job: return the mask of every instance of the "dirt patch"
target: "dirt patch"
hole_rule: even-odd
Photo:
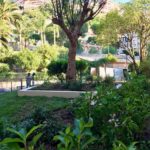
[[[61,122],[61,123],[66,125],[73,124],[74,119],[74,115],[73,114],[70,110],[66,109],[57,109],[59,110],[55,110],[51,113],[54,118],[57,118],[55,119]]]
[[[33,88],[30,90],[50,90],[61,91],[59,90],[63,91],[67,91],[65,90],[70,91],[93,91],[95,89],[96,85],[95,83],[84,83],[76,82],[72,84],[62,83],[45,83],[39,86]]]

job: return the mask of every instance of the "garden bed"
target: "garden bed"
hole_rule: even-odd
[[[88,83],[74,82],[70,84],[64,83],[48,83],[50,82],[46,83],[43,84],[32,88],[31,90],[47,90],[62,91],[91,91],[95,90],[96,84],[94,83]]]
[[[86,92],[82,91],[62,91],[46,90],[34,90],[24,89],[19,91],[18,92],[18,96],[40,96],[51,97],[55,97],[70,98],[74,98],[78,97],[82,94]]]
[[[38,96],[55,97],[71,98],[75,98],[80,96],[88,91],[88,92],[90,91],[94,91],[95,87],[94,89],[95,86],[91,84],[82,84],[82,86],[80,85],[72,85],[68,88],[65,84],[55,83],[57,84],[43,84],[39,86],[25,89],[18,91],[18,96]]]

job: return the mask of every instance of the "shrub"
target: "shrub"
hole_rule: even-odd
[[[87,41],[87,43],[96,44],[96,37],[89,37]]]
[[[37,47],[37,49],[35,50],[41,58],[40,67],[39,65],[39,70],[42,70],[47,67],[48,64],[52,61],[56,60],[59,56],[60,55],[64,54],[66,52],[66,48],[65,47],[61,47],[56,45],[49,45],[48,44],[41,46]]]
[[[4,63],[0,63],[0,73],[6,73],[10,71],[9,66],[9,65]]]
[[[13,55],[5,57],[5,60],[4,58],[3,62],[8,64],[11,70],[14,70],[16,66],[16,65],[19,60],[16,54]]]
[[[4,140],[0,142],[0,144],[5,144],[11,149],[18,150],[23,148],[25,150],[34,149],[35,146],[39,139],[41,138],[42,134],[43,133],[36,133],[33,137],[32,135],[32,139],[30,138],[33,133],[34,132],[38,129],[42,127],[42,125],[37,125],[39,126],[35,126],[31,128],[28,132],[24,129],[20,129],[19,131],[15,130],[16,129],[8,128],[7,130],[15,135],[17,137],[12,138],[8,138],[2,139]],[[22,146],[20,145],[18,144],[22,144]],[[28,140],[29,138],[30,140],[30,141]]]
[[[106,76],[103,82],[104,83],[107,85],[113,85],[114,83],[114,78],[109,76]]]
[[[142,63],[140,67],[140,69],[142,72],[142,74],[146,75],[146,77],[150,78],[150,58],[149,58],[143,62]]]
[[[24,49],[18,53],[17,57],[17,61],[16,63],[17,67],[18,67],[26,71],[37,70],[40,64],[40,57],[36,52],[32,51],[31,51],[28,49]]]
[[[67,67],[67,61],[63,60],[60,60],[56,61],[52,61],[47,67],[48,71],[48,75],[51,76],[55,76],[56,75],[59,81],[60,80],[62,83],[64,80],[63,72],[64,73],[66,73]]]
[[[77,60],[76,62],[76,66],[77,72],[80,78],[80,80],[82,80],[82,76],[85,71],[87,70],[88,66],[87,62],[83,60]]]
[[[86,80],[88,83],[92,83],[93,81],[93,76],[92,75],[88,75],[87,77],[86,75]]]
[[[0,62],[4,62],[2,61],[7,57],[11,56],[13,52],[12,48],[8,47],[10,48],[6,48],[2,46],[0,48],[0,54],[1,54],[0,58]]]
[[[74,82],[68,83],[68,89],[72,90],[73,91],[80,91],[82,88],[82,83],[80,81],[76,81]]]
[[[90,94],[86,95],[74,102],[73,107],[77,118],[82,117],[86,118],[90,115],[93,119],[94,123],[93,129],[93,133],[99,137],[99,142],[97,142],[101,148],[101,149],[105,150],[112,149],[113,142],[116,140],[120,140],[126,145],[130,145],[134,141],[139,141],[139,143],[144,140],[140,133],[143,133],[144,123],[147,117],[149,117],[150,111],[150,86],[148,81],[144,76],[139,76],[124,84],[121,88],[117,89],[112,86],[108,86],[105,84],[101,84],[97,89],[97,94],[95,95]]]
[[[90,54],[97,54],[98,52],[99,51],[95,48],[91,48],[89,51]]]
[[[48,71],[48,75],[53,76],[57,76],[58,80],[61,80],[59,81],[63,82],[65,78],[63,74],[65,74],[67,70],[67,64],[68,64],[66,60],[59,60],[55,61],[52,61],[47,67]],[[81,80],[82,76],[83,72],[87,69],[87,65],[88,66],[86,62],[82,60],[78,60],[77,62],[76,60],[76,66],[77,72],[80,77]]]
[[[48,110],[42,108],[38,108],[34,110],[30,116],[18,123],[18,128],[23,128],[27,130],[31,129],[30,128],[39,124],[43,124],[43,128],[39,129],[39,130],[42,134],[42,136],[40,140],[40,142],[47,144],[51,142],[53,137],[57,134],[58,134],[58,132],[64,128],[64,125],[62,124],[60,124],[59,120],[58,120],[55,118],[53,116]]]
[[[94,141],[96,140],[92,135],[92,131],[91,133],[90,129],[93,125],[93,121],[91,117],[88,121],[89,122],[86,122],[82,119],[76,119],[74,123],[74,128],[71,128],[70,126],[66,128],[67,129],[63,132],[60,132],[58,136],[57,134],[54,138],[55,141],[59,141],[59,143],[57,147],[59,148],[57,149],[72,150],[83,150],[87,149],[89,144],[90,144]]]

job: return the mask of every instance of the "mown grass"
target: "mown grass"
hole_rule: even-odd
[[[19,97],[17,94],[17,92],[12,92],[8,93],[1,93],[0,96],[0,117],[1,119],[6,118],[10,121],[12,122],[16,122],[21,120],[30,114],[34,109],[38,107],[42,107],[47,109],[51,111],[52,110],[63,108],[69,105],[70,101],[67,99],[61,98],[57,98],[39,97],[29,97],[25,96],[23,97]]]

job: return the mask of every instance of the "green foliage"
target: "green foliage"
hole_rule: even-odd
[[[20,19],[19,18],[19,14],[15,12],[19,9],[18,8],[17,5],[8,0],[0,0],[0,23],[1,21],[0,29],[1,33],[0,31],[0,43],[5,47],[9,46],[7,45],[8,39],[12,38],[11,37],[10,35],[13,31],[13,30],[15,27],[16,20]]]
[[[1,63],[0,64],[0,74],[5,73],[7,73],[10,69],[8,65],[9,64]]]
[[[39,58],[40,60],[40,56],[35,53],[34,51],[30,51],[29,49],[24,49],[18,53],[17,56],[17,60],[16,65],[26,71],[36,70],[39,66],[40,63]]]
[[[93,76],[92,75],[88,75],[87,77],[86,75],[86,81],[92,83],[93,81]]]
[[[60,55],[63,53],[67,52],[66,51],[65,47],[54,45],[45,45],[37,47],[36,51],[41,58],[41,60],[39,68],[41,70],[47,67],[48,64],[52,61],[56,60],[59,56]]]
[[[5,47],[0,47],[0,51],[1,57],[0,58],[0,62],[3,62],[5,58],[9,56],[13,53],[11,49],[9,48],[6,49]]]
[[[143,75],[148,76],[146,77],[150,78],[150,58],[148,58],[148,59],[141,63],[140,67],[140,71],[141,70]]]
[[[93,94],[85,95],[84,97],[80,98],[76,101],[75,100],[73,107],[77,118],[78,117],[82,117],[86,118],[90,115],[92,117],[94,122],[93,131],[99,138],[97,143],[102,149],[106,150],[111,149],[114,141],[119,140],[128,145],[132,142],[139,140],[135,137],[140,137],[140,140],[143,140],[141,136],[146,118],[150,116],[150,110],[149,112],[150,104],[150,94],[149,96],[150,88],[149,83],[147,79],[143,76],[139,76],[123,84],[121,88],[117,89],[113,86],[109,86],[106,84],[102,84],[97,87],[97,94],[91,95]]]
[[[9,56],[8,54],[8,56],[4,58],[3,62],[8,64],[10,69],[13,71],[13,69],[14,71],[16,67],[18,62],[19,62],[19,57],[18,59],[17,53],[15,53]]]
[[[87,41],[87,43],[96,44],[96,37],[89,37]]]
[[[48,73],[50,76],[54,76],[56,75],[58,79],[62,82],[63,82],[64,78],[65,80],[64,76],[65,72],[66,74],[67,68],[67,61],[65,60],[60,59],[60,60],[53,61],[48,65],[47,70],[48,68]],[[83,72],[87,69],[88,66],[86,61],[81,60],[77,60],[79,61],[76,61],[76,66],[77,72],[81,80]]]
[[[81,81],[82,81],[82,77],[84,72],[86,71],[88,67],[88,63],[86,61],[82,60],[77,60],[76,63],[76,67],[77,73]]]
[[[125,144],[120,141],[116,141],[113,145],[113,150],[136,150],[135,144],[137,143],[135,142],[133,143],[128,146],[125,145]]]
[[[95,67],[97,67],[105,65],[108,63],[112,63],[117,61],[117,58],[111,54],[107,55],[107,57],[103,58],[102,58],[96,61],[90,62],[90,66]]]
[[[63,73],[66,73],[67,67],[67,61],[63,60],[56,60],[58,61],[53,61],[49,64],[47,68],[48,70],[48,75],[53,76],[55,76],[56,75],[59,81],[63,82],[64,81],[64,77]]]
[[[104,84],[109,85],[113,85],[114,81],[114,78],[112,77],[106,76],[103,82]]]
[[[108,53],[112,54],[116,54],[117,53],[117,49],[115,47],[109,46],[111,47],[107,47],[103,49],[102,50],[103,55],[104,54],[108,54]]]
[[[81,32],[82,36],[86,35],[84,34],[87,33],[88,29],[88,24],[87,23],[83,25],[81,29]]]
[[[39,142],[44,144],[47,145],[45,144],[50,144],[50,141],[52,145],[53,144],[52,140],[55,135],[58,134],[59,131],[63,129],[64,129],[64,124],[60,124],[60,120],[57,119],[59,118],[54,117],[52,113],[52,112],[47,109],[41,107],[37,107],[30,115],[23,120],[17,124],[18,128],[23,128],[27,130],[28,130],[34,126],[37,126],[39,124],[43,124],[43,127],[39,129],[39,133],[40,131],[42,134],[41,138],[40,138]],[[37,135],[35,134],[37,133],[33,134],[33,135]]]
[[[23,148],[25,150],[34,150],[34,148],[36,144],[42,135],[42,133],[38,133],[30,139],[30,142],[28,142],[28,140],[31,136],[33,133],[34,132],[38,129],[42,127],[42,125],[37,125],[39,126],[35,126],[31,128],[28,132],[24,129],[22,129],[18,131],[14,130],[15,129],[8,128],[7,130],[17,136],[18,137],[10,138],[5,138],[2,142],[1,140],[0,144],[7,144],[10,149],[19,150],[21,150]],[[19,145],[20,144],[24,145],[23,146],[23,147]]]
[[[95,34],[99,35],[97,37],[97,42],[100,42],[102,44],[108,46],[106,45],[115,44],[117,42],[118,38],[117,32],[120,27],[122,23],[122,19],[118,12],[116,11],[114,11],[109,13],[105,16],[107,17],[96,18],[98,19],[92,23],[92,29],[94,30]]]
[[[99,51],[95,48],[91,48],[89,51],[90,54],[97,54],[98,52]]]
[[[81,81],[76,81],[72,82],[67,84],[69,85],[67,85],[69,90],[76,91],[80,91],[82,89],[82,85]]]
[[[117,61],[117,59],[114,55],[110,54],[106,57],[108,63],[112,63]]]
[[[91,132],[90,129],[93,125],[93,121],[92,118],[89,118],[88,122],[86,122],[82,119],[76,119],[74,123],[74,128],[71,128],[70,126],[66,128],[64,132],[60,132],[58,136],[57,134],[54,138],[55,141],[59,141],[58,148],[58,150],[82,150],[87,149],[88,145],[94,142],[92,141],[95,141],[95,138],[93,137]]]

